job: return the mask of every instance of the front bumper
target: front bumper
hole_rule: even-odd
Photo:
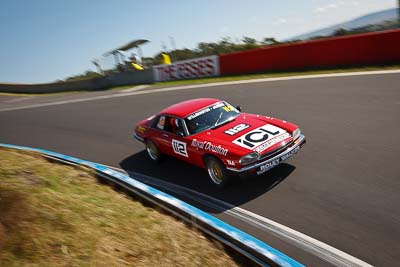
[[[277,155],[267,159],[260,162],[257,162],[239,169],[229,167],[226,169],[237,174],[251,174],[255,173],[259,175],[271,169],[289,158],[293,155],[297,153],[300,149],[306,142],[305,136],[300,134],[300,137],[296,140],[294,145],[289,147],[285,150]]]
[[[133,133],[132,136],[136,139],[141,142],[144,142],[144,138],[141,137],[135,133]]]

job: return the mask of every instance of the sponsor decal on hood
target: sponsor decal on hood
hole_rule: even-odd
[[[242,123],[240,124],[239,124],[229,129],[224,131],[224,133],[229,135],[232,136],[233,136],[246,129],[250,127],[251,127],[251,125],[243,123]]]
[[[270,147],[290,137],[290,134],[285,131],[285,130],[270,124],[267,124],[252,130],[242,135],[236,139],[231,142],[235,144],[244,148],[252,150],[261,153]]]

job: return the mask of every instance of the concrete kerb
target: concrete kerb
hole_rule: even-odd
[[[0,143],[0,147],[36,152],[64,163],[74,165],[80,165],[88,167],[94,170],[100,176],[126,189],[144,199],[162,208],[196,227],[207,234],[228,246],[249,259],[262,266],[294,266],[296,267],[305,266],[300,263],[252,236],[222,221],[217,218],[194,207],[174,197],[138,181],[127,175],[116,171],[103,165],[54,152],[42,149]]]

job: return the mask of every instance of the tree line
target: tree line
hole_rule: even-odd
[[[149,68],[153,66],[161,63],[161,55],[163,52],[168,54],[173,62],[176,61],[187,60],[200,57],[234,52],[258,48],[268,46],[272,46],[287,43],[299,42],[303,40],[293,40],[281,42],[272,37],[266,37],[259,41],[254,38],[245,36],[239,41],[234,41],[229,37],[225,37],[217,42],[200,42],[195,48],[191,49],[186,48],[169,50],[170,51],[162,51],[153,57],[143,57],[142,61],[145,68]],[[325,36],[315,36],[306,40],[312,40],[336,36],[340,36],[377,31],[397,28],[400,26],[397,20],[393,20],[391,21],[387,21],[380,23],[347,30],[342,28],[335,30],[331,35]],[[84,73],[66,78],[64,81],[81,80],[101,76],[99,73],[89,70]]]
[[[240,42],[235,42],[229,37],[223,37],[220,41],[216,42],[201,42],[193,49],[184,48],[182,49],[176,49],[168,51],[163,51],[159,53],[153,57],[145,57],[142,59],[145,66],[148,67],[160,64],[161,60],[161,53],[166,52],[170,57],[174,61],[188,60],[191,59],[206,56],[221,54],[239,51],[252,49],[270,45],[282,44],[274,38],[270,37],[263,38],[261,41],[257,41],[255,38],[247,37],[243,37]]]

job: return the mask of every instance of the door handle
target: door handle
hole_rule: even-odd
[[[168,134],[163,134],[164,137],[168,137]]]

